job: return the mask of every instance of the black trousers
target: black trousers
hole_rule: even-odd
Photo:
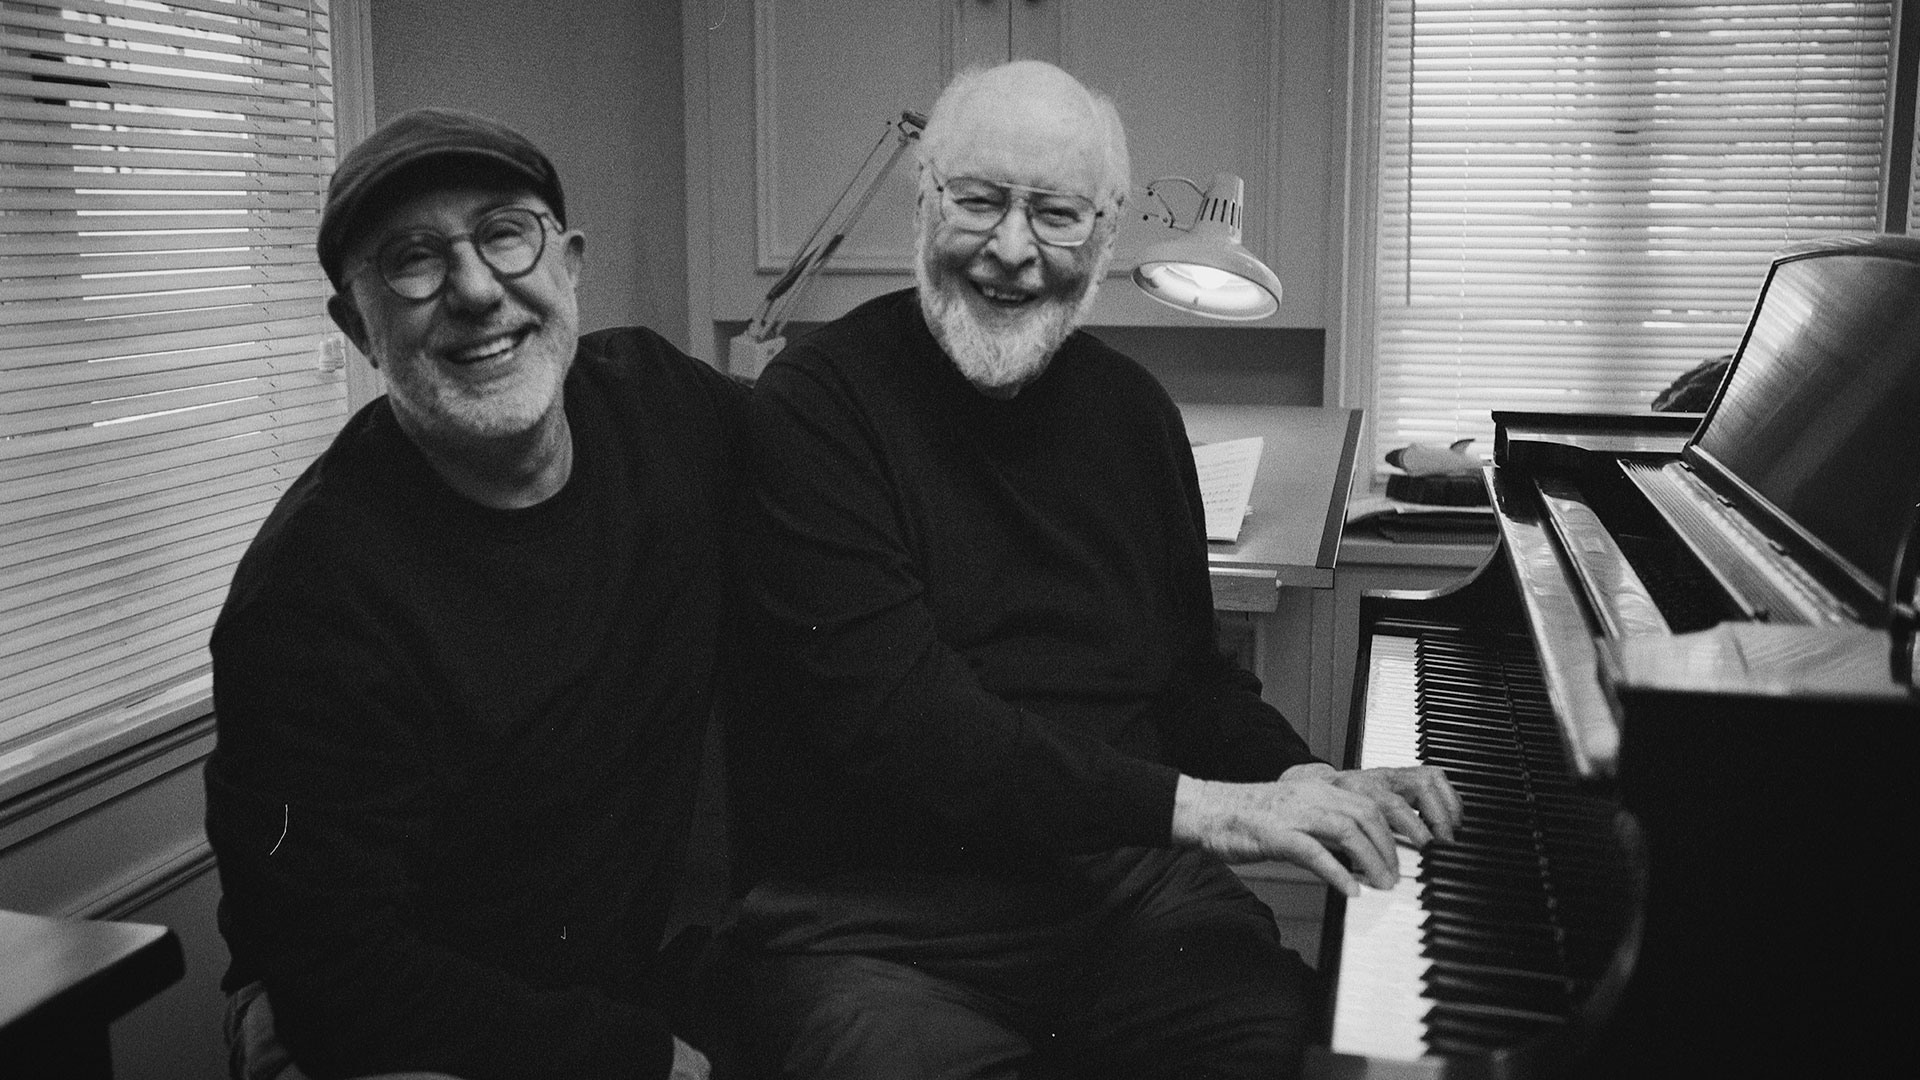
[[[814,1080],[1022,1080],[1283,1077],[1292,1075],[1325,996],[1314,971],[1280,941],[1270,911],[1225,865],[1202,853],[1153,849],[1114,853],[1097,880],[1105,891],[1086,915],[1046,927],[957,932],[953,910],[932,917],[940,932],[923,940],[851,931],[837,913],[824,918],[844,924],[798,950],[781,947],[780,936],[740,956],[747,1042],[756,1075]],[[743,925],[754,924],[755,896],[743,905]],[[790,916],[795,893],[787,889],[780,903]],[[938,904],[938,889],[918,894]]]

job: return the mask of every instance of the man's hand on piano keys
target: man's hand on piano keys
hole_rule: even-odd
[[[1462,813],[1459,798],[1438,768],[1420,767],[1338,771],[1323,763],[1292,767],[1276,781],[1252,784],[1205,781],[1182,775],[1176,788],[1173,841],[1210,850],[1230,863],[1280,858],[1301,865],[1350,897],[1358,895],[1360,879],[1380,890],[1394,887],[1398,878],[1395,831],[1420,847],[1435,837],[1449,841]]]
[[[1429,766],[1337,770],[1328,778],[1335,786],[1370,798],[1385,811],[1395,832],[1421,848],[1434,839],[1450,842],[1463,814],[1463,804],[1440,768]]]

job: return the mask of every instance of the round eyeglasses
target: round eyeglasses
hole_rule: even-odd
[[[426,231],[398,234],[383,241],[367,262],[373,265],[388,288],[403,299],[421,301],[436,297],[445,286],[451,263],[453,244],[468,239],[480,259],[499,280],[511,280],[526,275],[541,261],[546,237],[545,221],[552,221],[557,230],[563,227],[546,212],[516,205],[494,209],[482,216],[468,233],[449,235]]]
[[[1083,245],[1090,239],[1099,218],[1105,215],[1091,200],[1078,195],[969,177],[942,179],[937,173],[932,176],[940,193],[943,218],[962,231],[984,233],[993,231],[1017,202],[1022,206],[1029,229],[1040,243],[1067,249]]]

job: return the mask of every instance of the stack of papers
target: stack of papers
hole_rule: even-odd
[[[1235,542],[1249,510],[1249,502],[1255,477],[1264,446],[1263,437],[1252,437],[1198,445],[1192,448],[1203,498],[1208,541]]]

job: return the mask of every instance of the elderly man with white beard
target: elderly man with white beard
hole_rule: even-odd
[[[1349,894],[1395,881],[1395,833],[1416,844],[1451,836],[1460,803],[1436,769],[1339,771],[1319,760],[1216,644],[1198,483],[1179,411],[1142,367],[1080,330],[1108,261],[1129,182],[1125,136],[1112,104],[1057,68],[1030,60],[959,76],[933,107],[921,143],[916,288],[876,298],[792,345],[761,376],[751,409],[756,472],[739,535],[751,623],[742,645],[752,677],[729,729],[742,902],[737,927],[753,1050],[781,1077],[1274,1077],[1295,1067],[1322,996],[1310,968],[1280,940],[1270,913],[1225,864],[1250,859],[1292,859]]]

